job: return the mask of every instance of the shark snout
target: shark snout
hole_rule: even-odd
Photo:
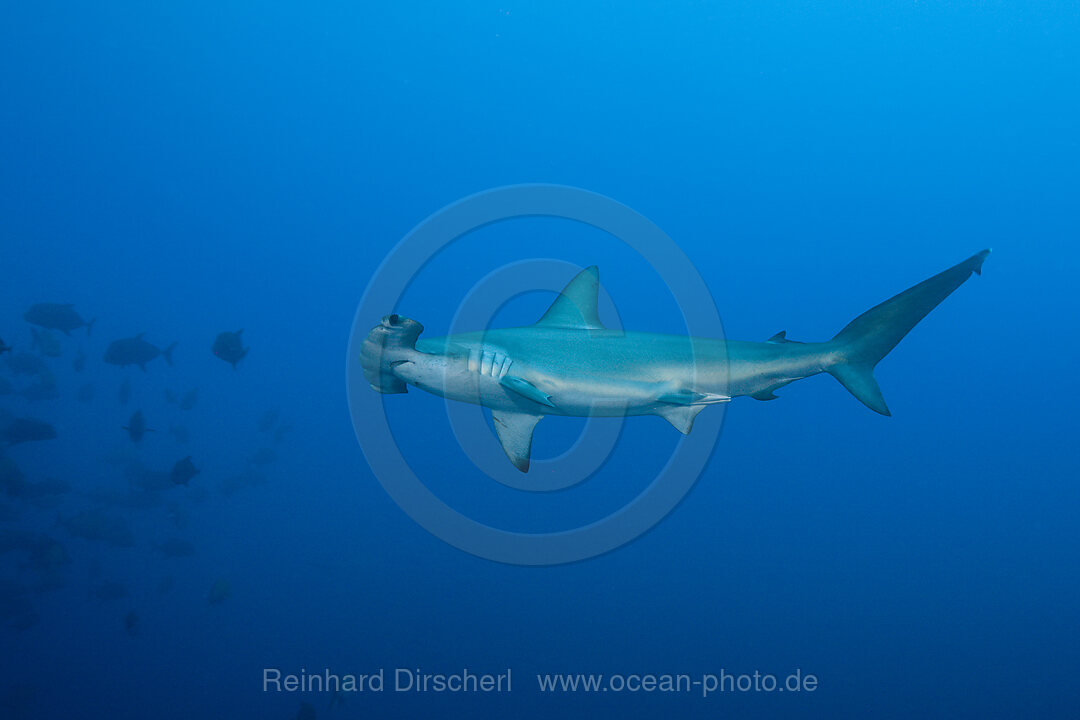
[[[379,324],[372,328],[364,342],[361,352],[361,363],[365,377],[373,389],[383,393],[406,393],[405,383],[393,372],[393,368],[416,354],[415,345],[417,338],[424,328],[421,323],[393,312],[383,317]]]

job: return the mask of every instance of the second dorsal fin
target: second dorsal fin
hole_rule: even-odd
[[[804,344],[799,341],[790,340],[786,336],[786,331],[780,331],[764,342],[775,344],[791,343]]]

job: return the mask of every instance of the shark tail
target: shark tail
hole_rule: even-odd
[[[171,366],[173,365],[173,359],[172,355],[178,343],[174,342],[168,346],[162,353],[168,365]]]
[[[838,361],[827,369],[848,391],[872,410],[886,416],[891,415],[873,373],[874,367],[931,311],[970,277],[972,273],[981,274],[982,265],[991,250],[986,249],[964,261],[916,285],[867,311],[853,320],[830,341],[839,356]]]

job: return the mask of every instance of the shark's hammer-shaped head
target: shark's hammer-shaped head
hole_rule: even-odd
[[[454,345],[436,352],[422,351],[416,347],[417,339],[424,328],[419,322],[395,314],[384,317],[379,325],[373,328],[364,342],[361,353],[361,361],[365,377],[373,389],[384,394],[407,393],[408,384],[445,398],[493,407],[492,402],[506,398],[506,389],[502,383],[515,381],[515,377],[506,378],[499,371],[510,366],[508,358],[490,351]]]
[[[393,372],[393,368],[412,359],[416,355],[415,344],[418,337],[424,328],[419,322],[396,314],[391,314],[382,318],[381,322],[371,330],[362,347],[361,360],[364,376],[374,390],[383,393],[407,393],[406,383]]]

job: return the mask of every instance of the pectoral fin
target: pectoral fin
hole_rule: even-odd
[[[498,438],[506,455],[518,470],[524,473],[528,471],[530,464],[531,447],[533,431],[541,416],[509,411],[496,411],[492,410],[492,417]]]
[[[555,407],[549,396],[524,379],[517,376],[507,375],[500,379],[500,384],[504,387],[528,399],[543,405]]]

